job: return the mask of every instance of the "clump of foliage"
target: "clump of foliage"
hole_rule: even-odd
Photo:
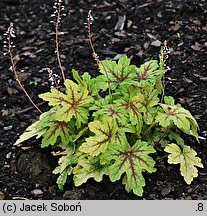
[[[180,172],[187,184],[190,184],[194,178],[198,176],[198,171],[196,167],[203,167],[200,158],[196,156],[196,152],[189,146],[185,145],[184,141],[181,137],[181,132],[193,136],[198,140],[198,125],[196,121],[189,111],[185,109],[179,104],[175,104],[174,98],[170,96],[164,96],[164,82],[163,82],[165,70],[163,49],[161,49],[159,61],[155,60],[147,61],[139,67],[130,63],[130,59],[126,56],[121,57],[118,62],[110,60],[98,61],[99,67],[100,75],[93,78],[86,71],[81,77],[76,70],[72,70],[73,79],[66,79],[64,83],[66,92],[62,92],[55,88],[50,91],[39,95],[40,98],[47,102],[50,107],[48,111],[41,114],[39,120],[29,126],[16,142],[18,144],[32,137],[41,138],[41,147],[53,146],[54,150],[53,154],[60,157],[56,168],[53,173],[58,174],[57,183],[60,189],[64,189],[63,188],[68,176],[72,174],[75,186],[79,186],[86,182],[89,178],[93,178],[99,182],[103,179],[103,175],[109,176],[110,180],[113,182],[121,179],[127,191],[131,191],[138,196],[142,196],[145,184],[144,173],[152,173],[156,171],[155,165],[156,161],[155,157],[151,157],[162,151],[168,153],[168,163],[173,164],[180,164]]]
[[[56,46],[55,51],[66,89],[62,93],[57,87],[56,75],[48,67],[48,72],[54,86],[50,91],[39,95],[42,100],[47,101],[50,109],[42,113],[29,96],[18,78],[14,60],[11,38],[14,33],[13,24],[10,25],[6,34],[8,46],[7,51],[11,60],[12,67],[15,77],[22,89],[33,105],[40,113],[39,120],[28,127],[15,143],[17,145],[33,137],[40,140],[42,148],[52,146],[54,156],[59,156],[58,165],[52,173],[59,175],[57,182],[59,189],[63,189],[69,175],[73,175],[74,185],[79,186],[91,178],[99,182],[103,179],[103,175],[107,175],[113,182],[121,179],[127,191],[142,197],[145,183],[144,173],[152,173],[156,171],[155,164],[160,152],[168,152],[168,164],[180,164],[180,173],[188,185],[199,175],[196,167],[203,167],[201,160],[193,149],[185,143],[180,134],[184,133],[193,136],[198,140],[198,124],[189,111],[183,108],[180,104],[176,104],[173,96],[165,96],[166,49],[166,45],[161,49],[159,59],[146,62],[139,67],[130,63],[130,59],[126,55],[120,58],[118,62],[110,60],[100,61],[92,44],[90,27],[93,19],[89,10],[87,21],[88,36],[94,57],[97,63],[101,74],[93,78],[86,71],[81,77],[77,70],[72,70],[72,79],[65,78],[59,51],[59,27],[63,9],[62,0],[56,0],[54,5],[55,11],[55,22],[55,36]]]

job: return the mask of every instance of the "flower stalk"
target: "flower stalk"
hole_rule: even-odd
[[[14,38],[15,37],[14,26],[13,28],[13,23],[10,23],[10,25],[6,33],[5,34],[7,37],[7,52],[9,56],[11,63],[11,69],[15,76],[15,78],[22,90],[26,96],[35,108],[41,113],[42,113],[40,109],[38,107],[33,101],[25,89],[20,80],[18,76],[17,69],[16,71],[16,66],[13,55],[13,48],[16,46],[14,46],[11,38]],[[6,44],[5,42],[5,46],[6,48]]]
[[[57,58],[58,63],[62,76],[64,83],[65,81],[65,75],[64,70],[62,64],[60,53],[59,44],[60,44],[60,40],[59,36],[61,35],[61,32],[59,32],[60,24],[61,24],[61,20],[62,16],[64,16],[67,14],[62,13],[64,10],[64,6],[62,4],[62,0],[57,0],[54,4],[53,8],[55,9],[54,13],[50,16],[52,17],[56,17],[55,24],[55,47],[56,45],[55,51]],[[55,21],[51,21],[52,24]]]
[[[100,65],[101,65],[106,73],[106,76],[108,80],[109,92],[110,102],[112,102],[112,98],[111,87],[109,78],[107,70],[105,67],[104,63],[103,65],[99,58],[98,54],[96,52],[92,41],[92,37],[91,26],[93,23],[94,19],[91,13],[92,13],[91,10],[89,10],[87,18],[87,22],[85,23],[88,33],[88,39],[90,46],[92,50],[92,55],[99,66]]]

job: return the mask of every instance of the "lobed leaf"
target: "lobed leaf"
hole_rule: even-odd
[[[69,122],[73,116],[75,118],[77,126],[77,128],[81,128],[81,123],[87,123],[89,112],[87,108],[89,105],[93,100],[92,96],[88,96],[88,92],[89,91],[84,88],[79,88],[79,86],[72,81],[70,80],[66,80],[65,83],[67,95],[64,94],[62,98],[61,106],[56,112],[56,114],[55,119],[59,121],[64,121]]]
[[[46,128],[39,128],[41,129],[36,128],[36,127],[38,123],[39,122],[36,122],[34,123],[28,127],[24,133],[17,139],[14,145],[17,145],[35,136],[36,136],[36,139],[40,138],[45,132],[46,130]]]
[[[159,101],[158,94],[158,92],[155,88],[155,91],[152,87],[148,87],[143,93],[140,92],[132,98],[132,102],[137,110],[141,113],[143,113],[143,119],[145,123],[149,125],[153,123],[155,114],[156,114],[157,110],[158,109],[154,106],[158,105]]]
[[[92,79],[90,75],[86,72],[82,75],[82,77],[79,76],[78,71],[77,71],[73,69],[72,71],[73,77],[77,82],[79,85],[87,89],[88,93],[88,95],[94,96],[92,95],[97,95],[100,89],[100,86],[98,80],[95,78]]]
[[[119,106],[120,111],[121,109],[123,113],[126,113],[124,114],[129,116],[127,116],[131,122],[132,125],[138,125],[138,126],[140,129],[141,130],[143,124],[142,117],[140,110],[138,109],[137,108],[133,102],[133,101],[126,102],[125,100],[121,99],[114,102]]]
[[[163,72],[161,71],[163,70],[159,70],[159,68],[158,61],[154,60],[150,60],[152,61],[148,61],[141,65],[141,67],[137,69],[136,76],[136,80],[139,81],[148,81],[154,83],[155,83],[155,82],[157,78],[157,76],[160,76],[161,77]]]
[[[54,120],[47,124],[48,128],[43,135],[44,138],[43,138],[42,142],[41,147],[46,147],[50,145],[54,145],[59,137],[61,138],[61,142],[67,144],[69,143],[70,139],[70,134],[73,134],[73,131],[69,124],[70,123],[64,122],[62,120],[62,122]]]
[[[107,174],[107,165],[104,165],[100,163],[100,161],[99,157],[95,157],[89,158],[86,157],[79,160],[77,165],[73,170],[74,177],[73,178],[75,186],[79,186],[84,183],[90,178],[93,178],[98,182],[102,181],[104,173],[105,174]]]
[[[90,95],[89,97],[89,92],[85,86],[83,85],[79,85],[70,80],[66,79],[65,83],[64,84],[66,87],[66,94],[64,94],[55,89],[51,89],[51,92],[46,93],[44,94],[40,94],[39,97],[46,101],[48,101],[50,106],[57,106],[56,109],[57,107],[55,118],[56,120],[61,121],[69,122],[73,116],[76,120],[77,128],[81,128],[81,123],[87,123],[89,112],[87,108],[89,105],[93,100],[93,99]]]
[[[63,190],[65,184],[67,180],[68,174],[69,176],[72,172],[72,167],[71,166],[67,166],[69,167],[65,168],[63,172],[61,173],[57,179],[56,183],[58,184],[58,188],[61,190]]]
[[[161,126],[166,127],[170,126],[173,123],[180,129],[184,132],[191,135],[195,136],[198,141],[198,135],[197,131],[198,129],[198,125],[196,121],[189,111],[183,108],[178,105],[172,105],[160,104],[164,112],[158,112],[155,122],[160,124]]]
[[[165,152],[170,153],[168,156],[168,163],[171,164],[179,164],[180,162],[180,170],[181,174],[184,178],[184,179],[187,184],[191,184],[194,178],[198,176],[198,171],[196,167],[194,166],[197,166],[201,168],[203,168],[203,166],[199,157],[196,157],[197,153],[191,148],[189,146],[183,145],[183,149],[181,150],[179,146],[173,143],[171,144],[169,144],[164,150]]]
[[[127,121],[127,119],[124,112],[123,113],[123,109],[119,109],[121,108],[115,104],[108,104],[104,105],[95,112],[93,114],[94,117],[101,116],[101,115],[106,116],[108,116],[114,119],[115,119],[119,122],[123,124],[125,124]],[[97,108],[95,107],[94,107],[95,109]]]
[[[46,112],[41,114],[38,121],[37,121],[28,127],[25,131],[19,138],[15,143],[14,145],[17,145],[35,136],[37,140],[39,138],[46,132],[48,124],[54,117],[55,110],[54,108]]]
[[[136,66],[134,65],[130,65],[130,59],[125,55],[119,59],[118,64],[114,61],[108,60],[103,60],[99,65],[100,72],[104,75],[99,76],[100,83],[101,81],[102,83],[102,89],[106,90],[108,87],[108,83],[110,83],[111,90],[115,90],[119,84],[122,84],[131,80],[135,77],[136,70]]]
[[[60,105],[62,102],[65,95],[61,92],[54,88],[53,89],[52,87],[51,92],[43,93],[44,94],[39,94],[38,96],[45,101],[48,101],[49,102],[49,106],[53,106]]]
[[[111,118],[107,116],[105,116],[104,122],[103,122],[96,120],[92,122],[89,123],[89,129],[96,135],[85,139],[86,143],[85,141],[80,147],[79,150],[82,152],[87,153],[92,157],[96,156],[105,151],[111,139],[115,136],[118,129],[117,125],[114,119]]]
[[[136,195],[141,196],[143,193],[143,186],[145,186],[145,181],[142,172],[147,171],[151,173],[156,171],[155,167],[154,169],[155,161],[148,154],[156,152],[152,146],[148,145],[148,143],[140,140],[138,140],[131,148],[128,144],[128,148],[118,145],[109,145],[108,151],[104,153],[106,160],[110,160],[114,161],[112,165],[108,168],[110,180],[113,182],[120,179],[123,173],[127,174],[126,175],[125,180],[126,187],[128,191],[133,190],[133,191]]]

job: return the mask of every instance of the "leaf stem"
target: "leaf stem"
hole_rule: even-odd
[[[151,130],[156,124],[154,123],[152,124],[151,124],[147,130],[145,132],[142,138],[144,140]]]
[[[86,127],[82,130],[81,130],[73,141],[74,144],[82,135],[83,135],[88,131],[89,127]]]
[[[168,134],[170,130],[172,125],[169,125],[169,126],[162,136],[160,138],[154,145],[155,146]]]

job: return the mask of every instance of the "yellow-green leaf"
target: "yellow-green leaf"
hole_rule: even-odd
[[[153,147],[151,146],[146,142],[139,140],[131,147],[129,145],[126,147],[118,145],[109,145],[109,149],[104,154],[104,158],[109,161],[112,161],[112,165],[110,165],[108,169],[109,173],[110,180],[113,182],[120,179],[123,174],[123,173],[127,175],[126,176],[123,181],[123,182],[126,186],[127,191],[129,191],[133,190],[134,193],[139,196],[142,196],[143,192],[143,186],[145,186],[145,181],[143,176],[142,173],[144,171],[151,173],[156,171],[155,167],[154,169],[155,161],[149,155],[150,153],[154,153],[155,151]]]
[[[41,114],[38,121],[37,121],[28,127],[26,130],[19,138],[15,143],[14,145],[17,145],[23,142],[24,141],[29,139],[35,136],[36,136],[36,139],[40,138],[43,135],[47,129],[49,122],[54,118],[55,108],[52,108],[52,109],[46,112]]]
[[[53,89],[52,87],[51,92],[43,93],[44,94],[39,94],[39,97],[43,99],[44,101],[48,101],[49,102],[49,106],[55,106],[61,104],[62,100],[64,96],[64,94],[56,89]]]
[[[57,179],[56,183],[58,184],[58,187],[61,191],[63,189],[67,179],[68,175],[70,175],[72,171],[72,167],[71,166],[67,166],[69,167],[65,168],[65,170],[61,173]]]
[[[180,162],[180,170],[181,174],[184,178],[184,179],[187,184],[191,184],[194,178],[198,176],[198,171],[196,167],[194,166],[197,166],[201,168],[203,168],[203,164],[201,163],[201,159],[198,157],[196,157],[197,153],[191,148],[188,146],[184,145],[182,151],[179,146],[173,143],[174,144],[169,144],[164,150],[165,152],[170,153],[168,156],[168,163],[171,164],[179,164]]]
[[[178,104],[179,105],[174,105],[160,104],[164,112],[158,112],[155,122],[160,124],[161,126],[166,127],[170,126],[173,123],[181,130],[186,133],[190,135],[193,135],[198,141],[198,135],[197,131],[198,129],[198,125],[195,119],[188,110],[185,109]]]
[[[91,96],[88,96],[88,91],[85,87],[83,88],[79,87],[77,84],[70,80],[66,80],[65,82],[66,90],[66,96],[65,93],[62,97],[61,107],[57,109],[55,117],[56,120],[61,121],[66,121],[66,122],[70,121],[73,116],[75,118],[77,127],[79,128],[81,127],[81,123],[87,123],[89,112],[87,108],[90,105],[88,104],[94,100]]]
[[[141,65],[141,67],[137,69],[136,78],[137,81],[145,81],[143,80],[151,81],[151,82],[156,80],[156,76],[158,76],[162,75],[161,70],[158,70],[158,68],[159,66],[157,61],[155,60],[150,60],[152,61],[148,61]]]
[[[46,147],[50,145],[54,145],[59,137],[61,138],[62,143],[67,144],[68,144],[70,139],[70,135],[72,132],[72,130],[69,124],[69,123],[54,120],[49,123],[48,124],[48,128],[43,135],[44,138],[43,138],[42,142],[41,147]]]
[[[43,135],[46,130],[46,128],[36,128],[36,127],[39,122],[36,122],[34,123],[28,127],[24,133],[18,138],[20,139],[17,139],[14,145],[17,145],[35,136],[36,136],[36,140],[37,139]]]
[[[107,174],[107,165],[100,164],[100,160],[99,157],[87,158],[81,158],[78,162],[77,166],[73,169],[74,178],[73,178],[75,185],[75,186],[79,186],[84,183],[90,178],[95,178],[93,179],[99,182],[103,179],[103,175],[106,174]]]
[[[130,59],[125,55],[119,59],[118,64],[114,61],[108,60],[103,60],[99,65],[100,72],[104,75],[100,75],[99,78],[101,85],[101,87],[105,90],[109,87],[108,84],[109,82],[111,90],[115,90],[117,86],[128,82],[135,78],[136,74],[136,66],[134,65],[130,65]]]
[[[86,141],[81,145],[79,149],[83,152],[88,154],[93,157],[98,155],[106,150],[109,143],[111,139],[115,136],[118,129],[117,125],[115,121],[115,120],[108,116],[105,116],[104,120],[103,122],[96,120],[90,123],[89,124],[89,129],[96,135],[85,139]]]

